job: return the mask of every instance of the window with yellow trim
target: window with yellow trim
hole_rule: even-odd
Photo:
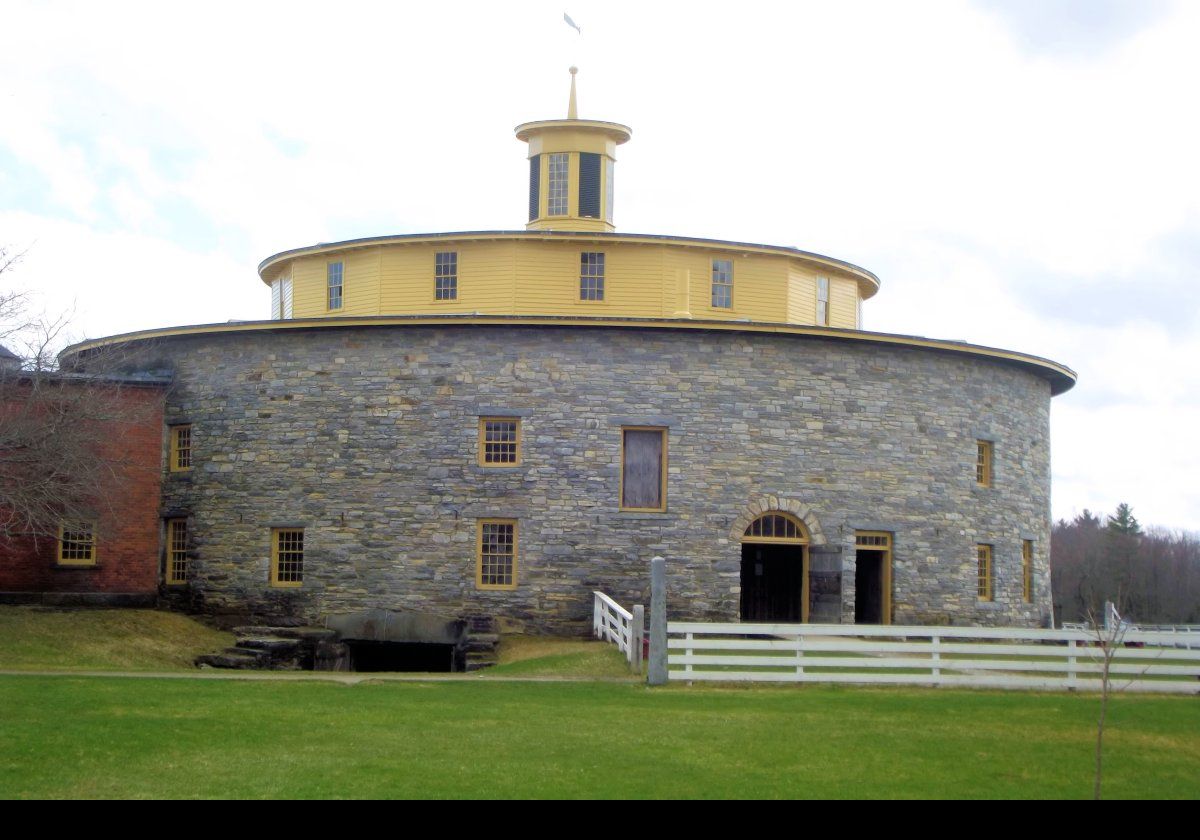
[[[1023,599],[1025,603],[1032,603],[1033,599],[1033,551],[1034,545],[1032,540],[1023,540],[1022,545],[1022,583]]]
[[[95,530],[93,526],[80,524],[71,526],[62,526],[59,533],[58,564],[66,566],[91,566],[96,565],[97,561]]]
[[[623,427],[622,432],[620,510],[663,512],[667,506],[667,429],[658,427]]]
[[[508,519],[485,519],[479,521],[477,539],[477,588],[488,590],[509,590],[517,588],[517,521]]]
[[[724,260],[714,259],[711,266],[712,270],[711,302],[712,308],[732,308],[733,272],[731,260]]]
[[[342,309],[344,298],[344,265],[341,261],[327,263],[327,308],[332,311]]]
[[[582,252],[580,256],[580,287],[579,298],[583,301],[593,301],[602,302],[605,298],[605,254],[601,252]]]
[[[187,534],[187,520],[183,518],[167,520],[166,538],[165,581],[168,585],[177,585],[186,583],[188,579]]]
[[[296,528],[273,528],[272,533],[272,548],[270,578],[270,585],[278,587],[300,587],[303,582],[304,556],[304,530]]]
[[[991,487],[993,479],[993,465],[994,449],[992,441],[977,440],[976,483],[982,487]]]
[[[977,544],[977,595],[979,600],[989,602],[994,600],[994,579],[993,556],[993,546],[989,544]]]
[[[488,467],[509,466],[518,466],[521,461],[521,418],[511,417],[481,417],[479,421],[479,465]]]
[[[169,461],[170,471],[177,472],[190,470],[192,466],[192,425],[176,425],[170,427],[170,448]]]
[[[435,257],[435,270],[434,274],[435,284],[435,300],[456,300],[458,288],[457,284],[458,276],[458,252],[436,252]]]

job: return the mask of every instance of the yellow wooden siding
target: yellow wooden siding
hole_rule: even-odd
[[[650,243],[622,243],[530,240],[456,241],[448,239],[442,242],[398,243],[354,251],[295,258],[291,263],[295,317],[478,313],[491,314],[693,318],[803,324],[815,323],[816,275],[786,256],[752,255]],[[830,276],[830,326],[854,329],[858,291],[854,279]],[[586,250],[605,254],[604,301],[579,300],[580,254]],[[436,301],[434,291],[435,254],[457,252],[457,299]],[[712,260],[729,259],[733,267],[733,305],[728,310],[711,306]],[[344,265],[343,308],[331,313],[327,308],[327,263],[341,260]]]
[[[682,253],[669,248],[677,259],[666,258],[677,268],[691,270],[690,292],[692,317],[716,320],[751,320],[769,322],[783,322],[787,319],[788,299],[788,259],[754,256],[737,257],[728,253],[703,251]],[[712,262],[717,259],[728,260],[732,263],[732,308],[712,307]]]
[[[292,266],[293,289],[293,317],[353,316],[380,313],[380,292],[379,271],[382,248],[373,248],[345,253],[338,253],[296,259]],[[343,262],[343,291],[342,308],[335,310],[328,309],[328,263]]]
[[[468,313],[475,312],[491,314],[512,313],[513,243],[472,243],[468,246],[449,241],[436,244],[420,244],[392,247],[384,250],[380,268],[380,312],[384,314],[427,313]],[[438,252],[457,252],[457,297],[453,300],[435,300],[435,260]]]
[[[817,286],[815,276],[792,268],[788,276],[788,301],[787,322],[792,323],[815,323]]]
[[[326,300],[326,265],[328,261],[322,256],[298,258],[292,264],[293,292],[293,314],[295,318],[323,317],[327,315]]]
[[[663,292],[665,281],[662,258],[662,249],[656,246],[646,247],[634,246],[606,249],[606,291],[604,304],[598,305],[582,301],[577,308],[582,313],[594,311],[625,317],[662,317],[674,313],[665,311]]]
[[[830,277],[829,326],[850,329],[856,328],[857,295],[857,285],[852,280]]]
[[[347,253],[340,258],[344,264],[343,287],[343,314],[352,315],[372,314],[379,311],[380,299],[380,267],[381,249],[374,248],[357,252]]]

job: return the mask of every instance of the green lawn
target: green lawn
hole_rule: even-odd
[[[441,683],[365,682],[356,686],[304,681],[261,682],[25,676],[0,677],[0,798],[75,797],[1085,797],[1091,794],[1094,725],[1099,703],[1096,696],[818,687],[722,688],[672,686],[655,690],[629,683],[506,683],[477,678]],[[1200,797],[1200,703],[1195,698],[1117,697],[1110,706],[1105,792],[1108,797]]]
[[[181,614],[144,609],[62,609],[2,606],[0,610],[0,670],[131,670],[146,671],[192,669],[195,656],[218,651],[233,643],[233,635],[215,630]]]

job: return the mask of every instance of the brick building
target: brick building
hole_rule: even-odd
[[[0,375],[0,442],[0,470],[11,492],[30,491],[33,485],[53,499],[53,481],[77,486],[81,477],[97,491],[82,504],[90,512],[76,521],[49,523],[43,516],[39,529],[11,509],[0,512],[10,536],[0,539],[0,600],[11,603],[155,604],[160,582],[160,510],[164,396],[169,381],[152,376],[91,376],[67,374],[23,374],[11,371]]]

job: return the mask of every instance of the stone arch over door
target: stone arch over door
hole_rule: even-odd
[[[815,623],[840,623],[842,619],[842,550],[840,545],[828,543],[818,518],[809,506],[796,499],[771,495],[764,495],[746,506],[733,522],[729,532],[730,543],[741,546],[743,577],[746,572],[747,555],[745,549],[747,543],[754,545],[754,540],[747,537],[747,529],[761,517],[775,513],[788,515],[803,524],[808,533],[808,539],[802,553],[804,565],[804,620]],[[744,616],[747,595],[743,587],[739,610]]]
[[[768,495],[754,501],[744,508],[732,524],[729,534],[730,540],[736,544],[741,542],[747,529],[756,519],[765,514],[775,512],[790,514],[800,520],[808,531],[810,545],[824,546],[826,542],[819,521],[810,507],[797,500]]]

